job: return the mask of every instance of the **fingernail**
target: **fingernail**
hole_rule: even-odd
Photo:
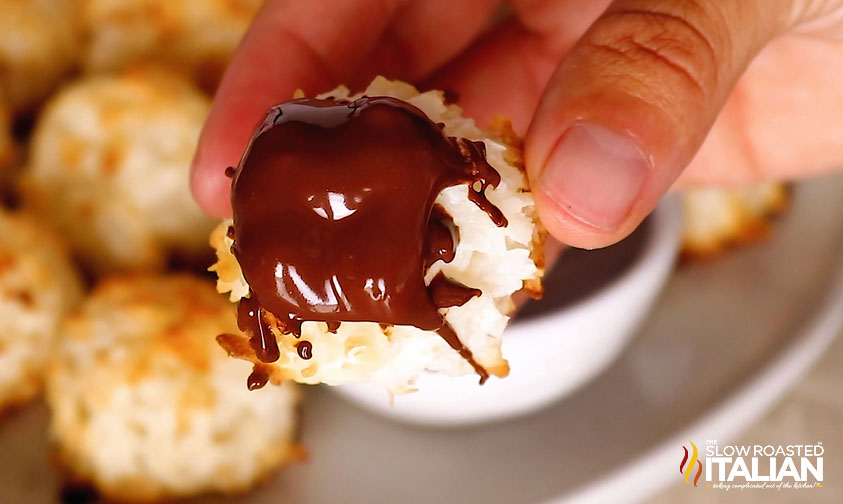
[[[632,208],[643,184],[650,171],[650,164],[637,144],[628,137],[594,124],[580,123],[570,127],[550,157],[538,181],[539,189],[560,205],[565,212],[580,221],[605,231],[614,231],[622,224]]]

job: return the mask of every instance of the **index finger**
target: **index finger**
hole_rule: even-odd
[[[373,49],[400,2],[396,0],[373,0],[364,2],[352,0],[306,1],[268,0],[258,14],[226,72],[220,85],[199,142],[191,176],[191,185],[196,199],[206,211],[215,216],[225,216],[231,211],[227,196],[230,182],[224,174],[225,168],[236,164],[257,123],[269,106],[290,98],[295,90],[301,88],[308,92],[325,89],[346,78],[358,63]]]
[[[454,4],[449,0],[313,0],[305,2],[290,0],[267,0],[242,42],[220,85],[199,142],[191,176],[191,184],[195,198],[208,213],[220,217],[230,214],[228,197],[230,181],[224,174],[225,167],[236,165],[256,125],[270,106],[291,98],[297,88],[310,95],[330,89],[341,83],[358,84],[361,77],[369,79],[377,73],[394,74],[390,77],[419,78],[464,48],[486,27],[498,0],[471,0]]]

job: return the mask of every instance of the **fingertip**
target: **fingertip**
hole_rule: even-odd
[[[617,96],[610,100],[578,99],[576,106],[562,107],[563,114],[540,114],[534,120],[527,135],[525,155],[528,174],[542,221],[555,238],[571,246],[590,249],[603,247],[616,243],[633,231],[653,208],[671,184],[681,165],[674,157],[665,154],[660,144],[669,140],[665,134],[654,134],[659,128],[653,128],[646,119],[654,116],[649,106],[637,104]],[[610,102],[627,102],[623,107],[606,106]],[[575,112],[569,116],[563,112]]]
[[[538,188],[534,193],[539,219],[552,237],[562,243],[569,246],[586,249],[596,249],[615,244],[627,236],[640,224],[647,212],[630,214],[617,229],[610,231],[598,228],[582,220],[574,215],[554,198]]]

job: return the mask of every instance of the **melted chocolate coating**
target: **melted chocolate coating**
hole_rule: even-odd
[[[453,283],[440,273],[428,287],[424,282],[424,273],[435,260],[452,261],[455,251],[455,228],[449,216],[433,203],[438,193],[450,186],[466,184],[469,198],[499,226],[506,226],[506,218],[484,195],[485,188],[499,184],[500,176],[485,160],[485,144],[447,136],[415,106],[390,97],[365,97],[353,102],[310,99],[294,100],[271,108],[252,140],[233,177],[231,194],[234,222],[232,250],[251,289],[250,297],[241,300],[237,318],[259,360],[270,363],[279,357],[272,326],[299,337],[302,321],[325,321],[333,332],[342,321],[366,321],[436,330],[481,375],[481,384],[488,376],[438,312],[438,308],[462,305],[481,291]],[[310,358],[310,342],[301,341],[297,348],[301,358]]]

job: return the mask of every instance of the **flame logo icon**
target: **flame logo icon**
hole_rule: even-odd
[[[685,483],[691,484],[690,477],[696,464],[696,474],[693,479],[693,485],[696,487],[701,474],[702,468],[701,463],[698,459],[698,451],[696,446],[693,442],[689,441],[692,448],[689,461],[689,450],[683,445],[684,456],[680,464],[680,473],[685,475],[684,476]]]

